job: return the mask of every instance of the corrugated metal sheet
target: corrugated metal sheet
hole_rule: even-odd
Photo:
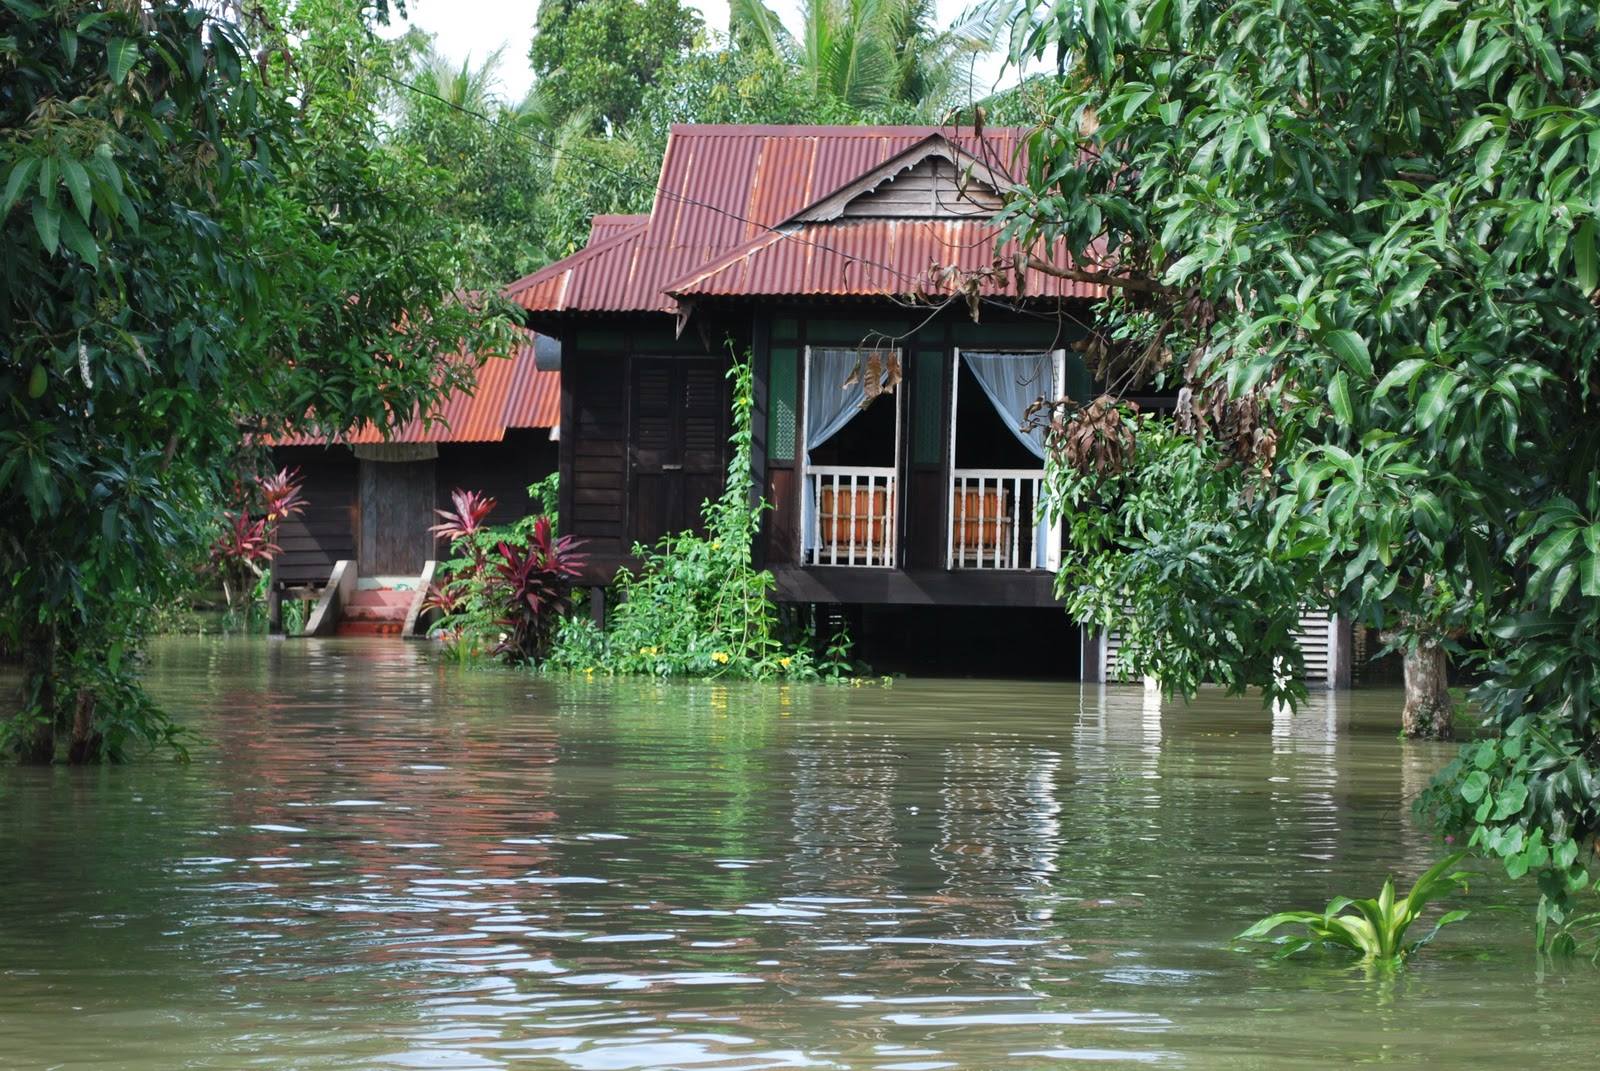
[[[862,220],[804,224],[792,232],[764,235],[694,275],[669,284],[670,293],[679,296],[914,296],[936,299],[952,294],[952,279],[944,273],[977,273],[994,266],[996,229],[986,221],[970,219],[903,220]],[[1101,296],[1100,286],[1062,279],[1030,267],[1026,274],[1019,294],[1029,297],[1094,298]],[[980,277],[981,294],[1019,296],[1013,271]],[[998,252],[1002,262],[1008,262],[1016,247],[1012,243]]]
[[[591,218],[591,228],[588,243],[593,244],[613,237],[647,223],[650,218],[648,214],[597,214]]]
[[[378,427],[368,424],[334,440],[342,444],[495,442],[503,439],[508,429],[553,428],[560,422],[560,372],[540,372],[536,367],[532,332],[525,332],[526,339],[509,358],[489,358],[479,368],[473,392],[455,391],[434,410],[434,419],[429,426],[415,416],[386,437]],[[275,446],[326,445],[328,440],[322,436],[298,435],[273,439]]]
[[[1014,163],[1025,132],[1009,128],[988,129],[980,140],[969,130],[931,127],[680,125],[672,129],[653,208],[646,225],[626,229],[609,223],[600,228],[608,233],[577,253],[513,283],[505,294],[523,307],[537,312],[676,311],[676,301],[666,291],[669,285],[761,237],[806,206],[934,135],[942,135],[964,150],[1002,172]]]

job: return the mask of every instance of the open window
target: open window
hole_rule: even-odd
[[[804,376],[805,408],[800,453],[803,461],[802,542],[805,564],[894,568],[901,409],[901,354],[897,348],[806,348]]]
[[[954,351],[950,454],[952,461],[948,524],[947,567],[953,569],[1054,569],[1059,566],[1060,528],[1047,525],[1040,515],[1046,445],[1043,428],[1027,428],[1027,409],[1041,398],[1056,399],[1064,389],[1065,351]]]

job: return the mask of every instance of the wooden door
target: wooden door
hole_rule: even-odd
[[[359,574],[365,576],[418,576],[425,561],[434,556],[434,539],[428,529],[434,522],[435,460],[377,461],[363,459],[360,463],[360,537]]]
[[[630,465],[629,540],[651,545],[668,532],[702,529],[700,503],[721,493],[723,487],[726,439],[729,432],[724,375],[719,361],[712,358],[640,358],[633,360],[629,446]]]

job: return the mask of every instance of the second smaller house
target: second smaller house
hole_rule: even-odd
[[[276,466],[298,468],[303,479],[304,513],[284,523],[277,538],[281,551],[273,565],[273,591],[328,587],[340,562],[347,562],[343,603],[334,619],[321,622],[321,631],[345,634],[398,634],[435,561],[445,550],[429,530],[457,487],[479,491],[497,500],[488,522],[505,525],[539,511],[527,488],[557,471],[560,408],[559,369],[539,369],[534,334],[526,332],[526,340],[509,359],[490,359],[481,366],[473,393],[455,392],[439,406],[430,425],[414,418],[387,436],[375,427],[361,428],[331,441],[313,435],[279,439],[272,452]]]

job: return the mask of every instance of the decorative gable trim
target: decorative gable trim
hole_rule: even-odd
[[[942,135],[934,134],[797,213],[788,224],[826,222],[846,218],[942,218],[991,217],[999,210],[1006,181],[973,155],[963,151]]]

